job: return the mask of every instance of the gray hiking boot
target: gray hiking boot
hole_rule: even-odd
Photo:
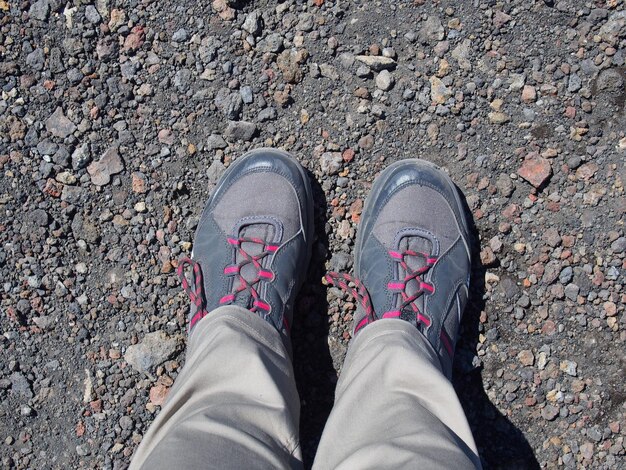
[[[354,278],[344,274],[328,273],[327,281],[348,291],[359,301],[354,318],[354,334],[373,321],[383,318],[399,318],[414,324],[425,336],[438,354],[445,374],[451,376],[455,343],[463,310],[467,301],[471,266],[468,227],[458,192],[450,178],[436,166],[424,160],[411,159],[398,162],[385,169],[376,180],[362,214],[355,250]]]
[[[236,160],[223,175],[205,207],[197,228],[191,259],[182,259],[177,270],[184,288],[192,299],[189,320],[189,331],[207,314],[222,305],[239,305],[259,315],[271,324],[286,338],[289,334],[295,297],[305,278],[311,254],[313,231],[313,201],[310,183],[301,165],[287,153],[272,149],[257,149]],[[189,265],[193,267],[191,283],[185,277],[184,270]]]

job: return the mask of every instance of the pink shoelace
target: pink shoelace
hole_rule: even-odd
[[[269,313],[271,309],[270,305],[260,298],[257,288],[257,284],[262,281],[273,281],[274,273],[263,268],[261,264],[262,259],[278,250],[278,245],[267,244],[264,240],[257,238],[242,238],[228,238],[228,243],[238,250],[238,252],[243,259],[237,264],[226,266],[223,272],[228,276],[235,276],[239,277],[239,283],[232,292],[222,297],[219,301],[220,305],[232,304],[241,292],[248,291],[253,301],[252,306],[248,309],[252,312],[262,311]],[[189,258],[182,258],[179,263],[177,273],[182,283],[182,287],[188,295],[192,303],[196,306],[197,310],[190,322],[190,329],[192,329],[198,321],[208,314],[204,297],[202,272],[199,263]],[[263,246],[263,251],[256,255],[251,255],[242,248],[242,243],[254,243]],[[251,263],[255,267],[256,274],[253,280],[248,281],[240,274],[243,267]],[[184,271],[187,266],[192,266],[191,284],[186,278]]]
[[[387,284],[387,289],[402,296],[402,302],[397,309],[383,313],[381,318],[399,318],[406,307],[410,307],[415,314],[416,325],[430,326],[431,322],[429,318],[421,312],[415,302],[421,295],[434,293],[434,286],[422,280],[421,276],[427,272],[437,261],[436,257],[423,253],[410,250],[400,252],[394,251],[388,252],[393,261],[398,262],[406,274],[403,280],[393,280]],[[330,272],[324,277],[328,283],[341,289],[349,294],[361,304],[366,314],[355,327],[355,334],[364,326],[378,319],[374,311],[369,293],[361,281],[345,273]],[[411,269],[406,261],[409,256],[422,257],[425,261],[425,265],[416,270]],[[415,281],[419,287],[410,296],[406,291],[406,286],[410,281]],[[354,288],[350,287],[350,283],[354,284]]]

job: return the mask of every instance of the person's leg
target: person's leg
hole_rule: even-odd
[[[469,233],[457,190],[447,175],[433,165],[420,160],[405,160],[387,168],[375,182],[362,214],[355,251],[354,277],[335,273],[327,275],[327,281],[351,293],[359,302],[354,317],[354,338],[348,352],[336,392],[335,404],[320,442],[313,468],[480,468],[480,461],[469,427],[450,380],[455,343],[461,316],[467,300],[470,268]]]
[[[311,253],[313,226],[313,203],[310,185],[302,167],[286,153],[262,148],[236,160],[224,174],[207,203],[198,226],[191,259],[181,260],[178,272],[191,299],[189,326],[190,332],[186,363],[175,383],[163,408],[134,455],[131,468],[159,469],[186,468],[289,468],[301,466],[298,438],[299,402],[291,364],[289,331],[292,321],[295,297],[305,277]],[[183,271],[186,266],[192,266],[192,281],[188,281]]]
[[[451,383],[442,373],[438,357],[426,339],[410,323],[385,318],[368,326],[353,339],[337,386],[335,403],[321,439],[314,465],[315,469],[368,468],[384,469],[417,468],[423,469],[438,468],[456,469],[481,467],[475,445],[463,411]]]
[[[238,306],[224,306],[209,314],[196,325],[189,338],[186,363],[170,392],[168,400],[144,437],[133,458],[131,468],[159,469],[230,468],[296,468],[301,459],[298,443],[299,401],[288,352],[275,329],[260,317]]]

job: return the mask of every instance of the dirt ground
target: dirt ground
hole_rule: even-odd
[[[126,468],[138,443],[158,412],[185,359],[187,300],[174,273],[178,259],[189,254],[202,205],[226,167],[249,149],[272,145],[290,151],[308,169],[315,194],[316,243],[308,280],[299,297],[294,328],[294,362],[302,403],[301,436],[306,465],[310,465],[333,400],[334,388],[349,341],[353,305],[320,282],[327,269],[351,271],[353,246],[363,204],[375,176],[390,163],[410,156],[428,159],[446,169],[462,191],[473,222],[474,254],[470,294],[456,355],[454,381],[474,433],[485,468],[626,468],[626,313],[626,236],[624,227],[626,166],[626,12],[623,0],[403,1],[276,0],[211,2],[132,0],[0,0],[0,331],[0,453],[3,468]],[[143,361],[131,360],[128,351],[132,345]]]

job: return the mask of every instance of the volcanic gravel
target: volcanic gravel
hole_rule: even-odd
[[[272,145],[292,152],[307,169],[315,192],[316,240],[308,280],[298,299],[294,331],[294,361],[302,405],[301,434],[306,465],[311,464],[350,337],[354,300],[321,283],[326,269],[351,271],[353,246],[365,198],[377,174],[395,160],[422,157],[445,168],[464,193],[473,228],[472,288],[457,350],[454,379],[486,468],[626,468],[626,433],[626,231],[624,227],[626,167],[626,10],[623,0],[397,1],[282,0],[191,2],[187,0],[0,0],[0,393],[0,454],[2,468],[124,468],[161,406],[184,361],[188,301],[175,274],[178,259],[189,254],[202,205],[226,168],[249,149]]]

